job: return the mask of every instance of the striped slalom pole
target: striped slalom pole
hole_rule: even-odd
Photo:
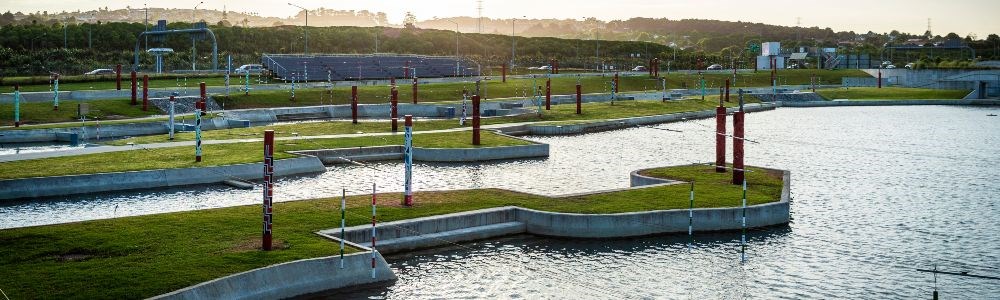
[[[690,189],[689,219],[689,229],[688,227],[689,238],[688,249],[690,254],[692,249],[693,237],[693,210],[694,192],[694,188],[695,184],[692,180]]]
[[[746,246],[746,225],[747,227],[746,218],[746,180],[744,179],[742,186],[742,224],[741,247],[741,262],[744,263],[746,262],[746,252],[745,254]]]
[[[344,269],[345,265],[344,260],[345,238],[346,238],[345,234],[346,220],[345,222],[346,206],[346,189],[342,189],[341,213],[341,228],[340,251],[340,268]]]
[[[262,249],[269,252],[272,248],[272,233],[273,209],[272,205],[273,201],[273,174],[274,130],[266,130],[264,133],[264,169],[263,204]]]
[[[372,221],[371,244],[371,258],[372,278],[376,278],[375,277],[376,257],[375,259],[376,251],[375,245],[376,241],[376,183],[373,183],[372,194]]]
[[[250,76],[249,71],[245,73],[244,89],[245,95],[249,95]]]
[[[176,92],[171,94],[169,101],[169,114],[168,118],[169,140],[174,140],[175,132],[175,107],[176,103],[175,98]]]
[[[413,205],[412,173],[413,167],[413,124],[412,115],[405,115],[404,140],[404,161],[405,167],[404,198],[403,205],[409,207]]]
[[[201,126],[202,120],[201,115],[201,111],[196,108],[194,112],[195,120],[195,146],[196,162],[202,162],[202,148],[201,143],[202,145],[201,134]]]
[[[295,101],[295,83],[296,79],[294,75],[294,73],[291,80],[291,96],[290,101]]]
[[[59,107],[59,75],[55,75],[54,84],[54,111],[58,111]]]
[[[20,124],[20,95],[19,84],[15,84],[14,87],[14,126],[19,128]]]

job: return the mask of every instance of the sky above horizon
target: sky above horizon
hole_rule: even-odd
[[[624,0],[610,1],[554,0],[539,1],[531,0],[483,0],[483,16],[494,18],[535,18],[579,19],[594,17],[603,20],[626,19],[634,17],[681,19],[704,19],[756,22],[794,27],[799,17],[803,27],[831,28],[835,31],[876,32],[882,33],[894,30],[918,34],[927,30],[927,19],[931,18],[933,34],[942,36],[950,32],[965,36],[971,32],[981,39],[992,33],[1000,33],[1000,18],[996,17],[1000,7],[1000,0],[961,0],[928,2],[907,0],[882,0],[876,1],[846,0],[821,2],[782,0],[759,1],[721,0]],[[292,0],[294,4],[311,9],[322,7],[341,10],[366,10],[386,13],[392,23],[401,23],[405,12],[412,11],[420,21],[436,17],[477,16],[477,0],[444,0],[422,1],[390,0],[346,1]],[[43,11],[56,12],[94,9],[107,6],[111,9],[120,9],[129,6],[136,8],[148,4],[152,7],[179,8],[194,8],[201,0],[142,1],[138,0],[117,1],[111,4],[105,1],[87,0],[0,0],[0,11],[19,11],[26,12]],[[250,1],[206,0],[198,8],[221,10],[256,12],[263,16],[286,17],[296,14],[299,9],[289,5],[287,0],[277,1],[266,0]]]

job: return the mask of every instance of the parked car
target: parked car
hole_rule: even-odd
[[[647,71],[647,68],[643,66],[637,66],[630,70],[636,72]]]
[[[256,74],[261,73],[264,69],[262,65],[258,64],[249,64],[245,65],[242,65],[233,71],[237,74],[245,74],[249,73],[252,74]]]
[[[788,66],[787,65],[786,69],[798,69],[800,68],[798,64],[792,64]]]
[[[905,65],[904,68],[909,69],[913,69],[913,68],[915,65],[915,63],[909,63]]]
[[[115,71],[111,69],[96,69],[91,71],[84,73],[84,75],[98,75],[96,76],[103,75],[114,75]]]
[[[710,65],[706,70],[722,70],[723,68],[723,66],[719,64],[712,64],[714,65]]]
[[[897,67],[894,65],[890,64],[884,67],[886,69],[894,69]]]
[[[541,66],[536,69],[540,70],[552,70],[552,67],[548,65],[543,65],[545,66]]]

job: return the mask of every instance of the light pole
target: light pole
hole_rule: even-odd
[[[192,47],[192,62],[191,60],[192,66],[192,70],[196,70],[196,52],[195,37],[191,35]],[[198,23],[197,22],[196,15],[196,11],[200,5],[204,3],[203,1],[202,1],[193,8],[192,13],[192,24]]]
[[[305,26],[303,30],[304,32],[304,54],[308,54],[308,18],[309,10],[297,5],[290,3],[288,3],[288,5],[302,9],[305,13]]]
[[[514,67],[515,63],[515,47],[516,43],[515,36],[515,26],[516,18],[512,18],[512,31],[511,35],[512,45],[512,50],[511,48],[512,54],[510,64],[511,73],[513,74]],[[526,15],[521,17],[526,18]]]
[[[459,76],[460,69],[459,52],[459,25],[457,22],[446,19],[444,20],[454,24],[455,24],[456,27],[455,32],[456,33],[455,40],[456,48],[455,53],[456,59],[455,76]]]

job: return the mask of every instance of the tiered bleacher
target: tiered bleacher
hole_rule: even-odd
[[[479,76],[479,67],[472,61],[463,58],[447,56],[429,56],[385,54],[361,55],[330,54],[314,55],[277,54],[264,54],[260,62],[266,69],[271,71],[275,78],[289,80],[328,81],[381,79],[411,77],[416,76],[421,78],[434,77]]]

